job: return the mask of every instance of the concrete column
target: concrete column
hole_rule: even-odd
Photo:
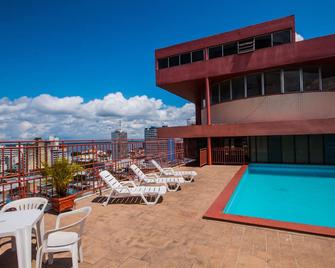
[[[210,78],[206,77],[205,84],[206,84],[206,88],[205,95],[206,101],[207,119],[207,125],[210,126],[211,124],[211,113],[210,96],[210,88],[209,79]],[[211,138],[209,137],[207,137],[207,151],[208,157],[207,155],[208,165],[212,165],[212,155]]]

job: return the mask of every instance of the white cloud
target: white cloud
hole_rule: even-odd
[[[304,37],[298,33],[296,31],[295,36],[296,42],[303,41],[304,39]]]
[[[180,125],[185,125],[188,118],[194,118],[195,109],[193,104],[188,103],[181,107],[169,106],[164,104],[162,100],[149,97],[145,95],[125,98],[121,92],[107,94],[103,99],[95,99],[84,103],[83,97],[77,96],[59,97],[43,94],[33,98],[23,97],[12,100],[5,98],[0,99],[0,139],[31,139],[35,137],[42,137],[46,138],[52,135],[62,138],[75,138],[86,139],[102,138],[106,139],[110,138],[110,133],[118,127],[118,121],[122,119],[122,127],[128,132],[128,136],[133,137],[143,137],[144,128],[150,126],[160,126],[167,123],[169,126]]]

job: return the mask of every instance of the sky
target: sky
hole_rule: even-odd
[[[154,71],[154,49],[207,36],[290,15],[295,15],[297,32],[306,39],[334,33],[335,25],[334,19],[335,1],[305,1],[301,0],[261,1],[219,1],[145,0],[141,1],[83,0],[0,0],[0,139],[25,139],[41,136],[56,135],[62,138],[110,138],[110,130],[116,129],[120,118],[124,129],[133,137],[143,137],[143,128],[152,125],[159,126],[163,124],[174,125],[185,125],[187,118],[194,118],[194,106],[183,99],[156,87]]]

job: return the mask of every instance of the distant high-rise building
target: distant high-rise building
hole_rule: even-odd
[[[158,141],[157,131],[157,127],[152,126],[148,128],[145,128],[144,132],[145,142],[145,152],[146,156],[154,158],[159,158],[159,160],[164,161],[174,161],[175,147],[174,139],[159,139]],[[167,127],[167,125],[163,125],[162,127]]]
[[[123,131],[120,129],[117,130],[111,133],[112,145],[112,158],[113,160],[127,158],[128,156],[128,147],[127,136],[127,132]]]
[[[157,127],[152,126],[148,128],[145,128],[144,131],[144,137],[146,141],[148,140],[157,139]]]

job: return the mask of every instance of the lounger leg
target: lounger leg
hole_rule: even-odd
[[[169,190],[167,191],[174,192],[178,191],[178,190],[181,186],[180,187],[180,183],[177,183],[176,187],[172,188],[170,188],[172,187],[168,185],[170,184],[166,184],[167,189]]]
[[[143,201],[144,201],[146,205],[155,205],[158,201],[161,195],[159,194],[157,194],[157,196],[155,200],[153,201],[148,201],[146,197],[142,194],[141,193],[141,197]]]
[[[109,205],[108,204],[113,193],[113,190],[112,190],[109,195],[107,199],[103,204],[103,206]]]
[[[43,262],[42,257],[44,255],[42,251],[42,247],[41,247],[37,250],[36,257],[36,268],[41,268],[42,266],[42,260]]]

